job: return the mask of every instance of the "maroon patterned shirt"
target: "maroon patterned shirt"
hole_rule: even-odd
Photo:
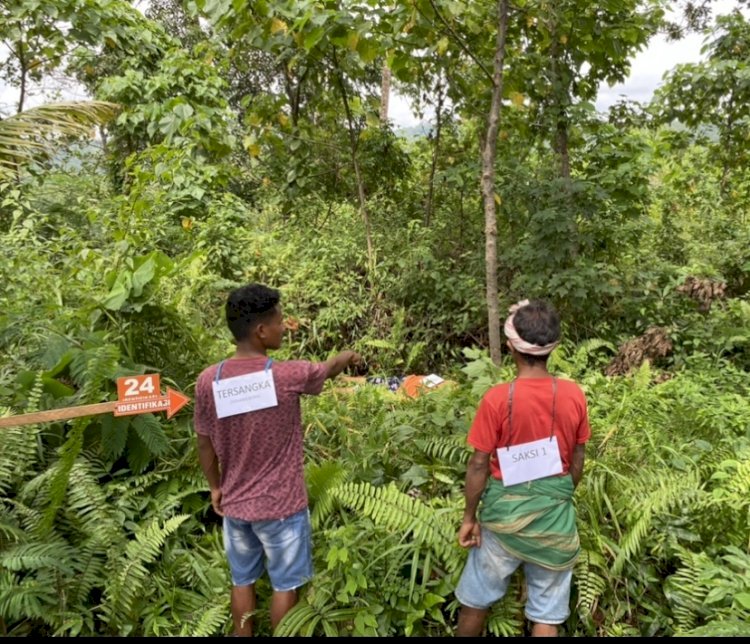
[[[194,424],[196,433],[210,437],[220,465],[221,507],[227,516],[248,521],[285,518],[307,507],[308,501],[303,474],[303,433],[301,419],[300,394],[320,394],[328,371],[324,364],[305,361],[274,362],[272,368],[278,406],[217,419],[212,387],[218,364],[206,368],[199,376],[195,391]],[[264,357],[227,359],[223,364],[220,375],[221,380],[263,370],[268,359]]]

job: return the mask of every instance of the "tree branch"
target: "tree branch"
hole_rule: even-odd
[[[449,32],[457,42],[463,51],[477,64],[488,79],[493,85],[495,81],[493,75],[479,59],[475,57],[468,47],[447,21],[442,15],[435,4],[434,0],[430,0],[430,4],[437,15],[443,23]]]

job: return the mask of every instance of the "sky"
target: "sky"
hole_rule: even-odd
[[[608,107],[623,97],[641,102],[647,102],[663,79],[664,74],[680,63],[696,62],[701,59],[700,50],[705,37],[698,34],[692,34],[676,42],[668,42],[665,37],[658,35],[651,39],[647,47],[634,58],[629,76],[625,82],[609,87],[605,84],[601,85],[596,104],[597,110],[606,111]],[[87,98],[82,88],[74,86],[60,78],[47,79],[41,88],[36,88],[26,105],[30,106],[55,98],[54,93],[58,91],[58,99],[80,99]],[[392,92],[389,104],[389,117],[397,127],[409,127],[419,124],[419,119],[412,113],[409,101],[396,92]],[[14,112],[13,106],[19,97],[16,89],[2,85],[0,80],[0,113],[7,114]],[[728,13],[737,6],[736,0],[716,0],[714,15]],[[0,45],[0,59],[5,56]]]
[[[604,112],[613,104],[624,98],[644,103],[650,100],[655,90],[662,82],[664,74],[680,63],[698,62],[701,58],[700,51],[704,42],[704,36],[700,34],[691,34],[680,40],[671,42],[661,35],[654,36],[643,51],[636,55],[632,62],[630,74],[625,82],[609,87],[604,83],[600,86],[596,106],[597,110]],[[403,97],[396,94],[391,97],[389,104],[389,116],[398,126],[407,127],[417,125],[420,121],[412,114],[409,102]],[[735,0],[717,0],[714,4],[714,16],[727,14],[739,6]],[[747,16],[747,11],[742,11]]]

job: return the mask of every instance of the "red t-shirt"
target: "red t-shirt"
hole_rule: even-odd
[[[552,377],[544,378],[521,378],[516,380],[512,404],[512,434],[510,446],[551,436],[553,394]],[[508,403],[510,383],[493,386],[484,396],[468,434],[468,443],[474,448],[491,454],[490,462],[491,474],[497,479],[502,479],[496,449],[507,445],[509,440]],[[591,432],[588,419],[585,395],[578,385],[571,381],[557,378],[557,389],[555,407],[554,434],[557,438],[563,469],[563,475],[568,473],[575,445],[585,443],[590,438]]]
[[[285,518],[307,507],[308,501],[303,472],[303,432],[301,418],[300,394],[320,394],[328,371],[324,364],[305,361],[274,362],[272,368],[278,406],[217,419],[212,387],[218,364],[206,368],[200,375],[196,384],[194,414],[195,431],[210,438],[219,461],[223,511],[229,517],[250,521]],[[221,380],[263,370],[267,361],[265,357],[226,359],[221,370]]]

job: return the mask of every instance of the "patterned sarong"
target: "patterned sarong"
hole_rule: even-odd
[[[580,544],[576,524],[576,514],[572,499],[574,490],[572,479],[569,474],[564,476],[552,476],[506,487],[500,480],[491,478],[484,492],[479,517],[480,523],[495,534],[503,548],[516,557],[552,570],[566,570],[574,565],[580,551]]]

